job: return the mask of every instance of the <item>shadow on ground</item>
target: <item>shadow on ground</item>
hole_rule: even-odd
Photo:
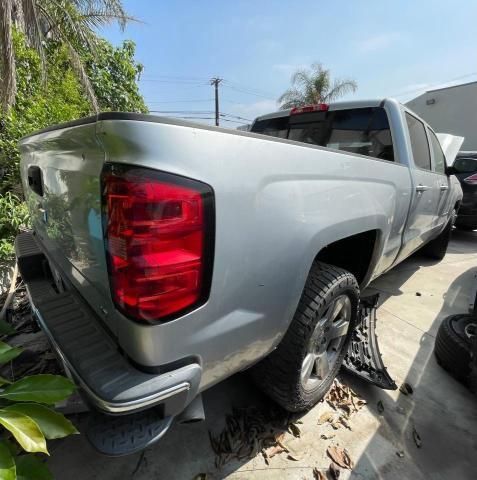
[[[436,364],[432,352],[435,332],[443,316],[465,310],[469,291],[477,273],[477,233],[454,232],[454,239],[449,248],[449,255],[438,265],[419,256],[414,256],[372,284],[369,292],[378,291],[381,295],[378,313],[378,330],[384,359],[397,383],[407,382],[415,388],[412,396],[397,392],[386,392],[347,375],[343,378],[369,402],[365,412],[360,411],[353,431],[347,431],[333,441],[349,449],[356,463],[353,473],[343,472],[341,478],[425,479],[473,479],[477,470],[477,402],[465,388],[450,377]],[[215,466],[215,455],[210,446],[209,430],[216,434],[224,427],[226,417],[233,407],[256,407],[264,411],[272,410],[273,404],[255,387],[246,374],[238,374],[204,393],[206,422],[190,425],[174,425],[162,441],[141,454],[113,459],[98,455],[89,445],[84,434],[53,444],[50,466],[58,480],[69,477],[106,480],[115,479],[194,479],[199,473],[208,473],[208,478],[270,478],[313,479],[312,467],[326,469],[329,464],[326,454],[327,442],[321,441],[314,411],[304,416],[303,430],[309,430],[302,440],[306,443],[308,452],[304,461],[295,463],[278,460],[267,467],[261,457],[230,462],[220,469]],[[418,449],[413,434],[413,428],[420,436],[423,445]],[[377,403],[381,400],[385,411],[378,414]],[[85,416],[75,418],[81,430]]]

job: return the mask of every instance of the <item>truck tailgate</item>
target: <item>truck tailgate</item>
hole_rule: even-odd
[[[21,159],[21,173],[24,191],[32,219],[33,228],[40,242],[48,253],[53,272],[57,269],[65,275],[104,319],[109,328],[115,333],[114,323],[105,312],[112,312],[112,306],[104,248],[101,215],[101,193],[100,176],[105,158],[104,152],[96,137],[96,117],[90,117],[79,124],[72,122],[59,129],[54,129],[24,138],[20,143]]]

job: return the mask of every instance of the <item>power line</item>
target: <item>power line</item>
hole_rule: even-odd
[[[220,116],[224,116],[234,118],[241,120],[242,120],[249,122],[253,120],[239,116],[231,114],[223,113],[221,113]]]
[[[243,125],[243,121],[234,120],[226,119],[225,118],[221,120],[223,120],[223,121],[239,124]]]
[[[152,74],[152,75],[151,75],[146,74],[141,76],[145,78],[156,79],[176,80],[193,81],[201,81],[205,82],[208,81],[208,77],[187,77],[183,76],[165,75],[156,75]]]
[[[199,99],[193,100],[195,99],[182,100],[166,101],[150,100],[145,101],[150,104],[160,104],[181,103],[194,103],[205,102],[209,102],[215,100],[212,98],[208,99]]]
[[[224,80],[224,84],[225,83],[237,89],[237,88],[259,96],[263,96],[267,98],[270,94],[269,93],[259,89],[240,84],[239,83],[228,80]]]

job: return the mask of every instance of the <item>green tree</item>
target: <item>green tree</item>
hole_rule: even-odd
[[[316,63],[311,66],[311,69],[304,69],[296,71],[291,78],[292,87],[286,91],[279,97],[278,102],[283,110],[285,109],[302,106],[309,104],[328,103],[333,101],[348,93],[357,91],[357,84],[354,80],[346,79],[338,79],[332,80],[329,70],[323,68],[322,64]]]
[[[134,20],[125,11],[121,0],[0,0],[0,75],[3,85],[0,93],[3,108],[6,110],[15,103],[17,88],[17,78],[16,71],[18,62],[17,53],[14,47],[14,27],[25,34],[28,44],[36,50],[40,58],[43,80],[47,77],[45,44],[52,40],[58,42],[65,48],[66,56],[88,99],[94,111],[98,110],[98,105],[94,90],[85,67],[81,54],[81,50],[95,51],[99,41],[96,31],[98,27],[117,22],[123,29],[129,20]]]
[[[87,50],[82,53],[86,70],[98,102],[99,110],[135,112],[147,113],[147,107],[142,96],[139,92],[137,81],[143,70],[143,66],[135,61],[135,44],[131,41],[124,41],[121,47],[114,47],[108,42],[102,39],[97,42],[96,50],[92,51]]]
[[[47,74],[49,80],[46,84],[42,82],[42,73],[41,58],[37,51],[28,46],[24,35],[13,29],[13,42],[17,60],[17,92],[16,103],[8,112],[0,113],[0,176],[4,175],[0,184],[0,194],[12,189],[17,195],[21,195],[19,171],[19,155],[17,143],[21,137],[44,127],[81,117],[92,113],[92,107],[83,93],[75,73],[69,61],[67,48],[59,42],[50,39],[44,47]],[[137,78],[143,67],[134,60],[135,47],[133,42],[125,42],[122,46],[114,47],[105,40],[100,40],[95,56],[92,52],[81,52],[84,64],[101,110],[116,110],[138,112],[148,112],[137,85]]]

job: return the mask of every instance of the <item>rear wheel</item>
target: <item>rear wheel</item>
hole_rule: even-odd
[[[342,363],[356,320],[359,297],[359,288],[355,277],[346,270],[322,263],[317,262],[311,270],[296,312],[288,330],[278,347],[272,353],[253,368],[253,375],[258,385],[274,400],[287,410],[293,412],[307,410],[320,400],[328,390]]]
[[[424,246],[422,252],[427,256],[434,259],[438,260],[442,260],[446,254],[451,235],[453,225],[454,225],[456,214],[455,210],[454,210],[448,223],[443,231],[433,240]]]

